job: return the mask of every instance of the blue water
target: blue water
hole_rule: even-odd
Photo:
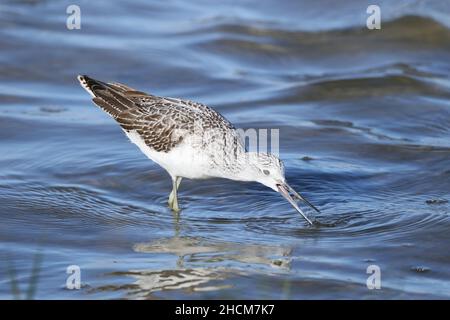
[[[0,294],[2,299],[221,298],[323,299],[450,298],[450,61],[450,5],[445,1],[379,1],[382,13],[382,30],[366,29],[368,1],[320,1],[298,3],[289,1],[120,1],[78,1],[81,11],[81,30],[66,29],[66,9],[71,1],[28,1],[3,1],[0,5]],[[287,180],[322,210],[322,214],[309,213],[317,223],[310,228],[280,195],[261,185],[223,180],[183,181],[180,191],[181,215],[175,216],[166,205],[172,182],[166,173],[131,144],[111,118],[94,106],[86,92],[77,83],[76,74],[87,74],[104,81],[119,81],[155,95],[188,98],[212,106],[240,128],[280,128],[280,156],[285,161]],[[66,289],[67,266],[78,265],[81,271],[81,289]],[[369,290],[366,284],[370,264],[381,268],[381,289]]]

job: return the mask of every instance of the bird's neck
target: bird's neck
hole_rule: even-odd
[[[254,181],[254,167],[247,161],[242,161],[242,158],[241,158],[229,163],[225,166],[218,170],[214,172],[214,176],[233,180],[238,181]]]

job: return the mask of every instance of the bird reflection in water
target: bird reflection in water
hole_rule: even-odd
[[[172,254],[177,256],[176,267],[160,270],[132,270],[122,274],[136,278],[135,284],[138,289],[135,293],[139,296],[145,296],[150,293],[165,290],[174,290],[185,289],[193,291],[212,291],[232,288],[231,282],[225,280],[232,277],[243,276],[254,273],[286,272],[290,270],[292,248],[259,244],[244,244],[229,242],[212,241],[201,237],[180,236],[180,215],[174,212],[174,236],[160,239],[146,243],[138,243],[134,245],[133,250],[140,253],[151,254]]]

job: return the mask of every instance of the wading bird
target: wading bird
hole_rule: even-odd
[[[195,179],[204,179],[216,177],[242,181],[256,181],[278,192],[289,201],[292,206],[312,225],[311,221],[298,206],[295,200],[301,200],[318,212],[320,211],[285,182],[284,166],[281,160],[272,154],[257,152],[247,152],[245,144],[233,125],[220,114],[205,105],[191,101],[165,97],[159,97],[139,91],[119,83],[107,83],[96,80],[84,75],[78,77],[80,84],[93,98],[93,102],[116,120],[130,140],[149,158],[165,169],[171,177],[173,186],[168,201],[169,207],[177,213],[180,209],[178,203],[177,192],[182,178]]]

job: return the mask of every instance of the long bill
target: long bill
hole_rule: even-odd
[[[278,191],[279,191],[282,196],[288,200],[291,205],[297,210],[310,225],[314,225],[313,224],[311,221],[303,212],[298,206],[294,199],[293,199],[289,193],[289,190],[292,189],[287,183],[282,183],[284,184],[277,184]]]
[[[299,193],[295,191],[292,187],[287,184],[286,185],[286,186],[290,192],[294,194],[294,195],[297,199],[302,201],[304,202],[317,212],[320,213],[320,210],[318,209],[304,197]]]

